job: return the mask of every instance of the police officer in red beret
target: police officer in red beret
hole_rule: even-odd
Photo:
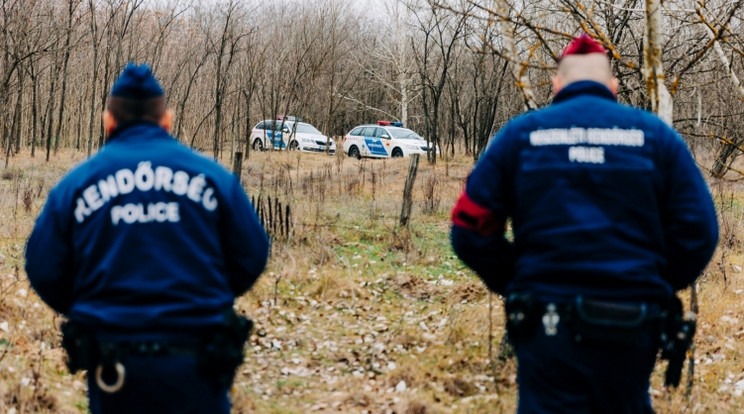
[[[553,82],[554,100],[548,107],[519,116],[503,126],[467,179],[466,188],[452,211],[451,242],[456,253],[492,291],[506,296],[507,334],[514,345],[518,363],[518,413],[650,413],[649,380],[660,346],[670,361],[667,383],[678,384],[682,360],[694,329],[693,322],[681,317],[681,306],[674,293],[692,284],[710,260],[718,240],[717,220],[711,194],[682,138],[669,126],[652,114],[616,102],[617,80],[613,78],[606,50],[585,33],[571,42],[562,53]],[[507,221],[511,223],[513,238],[506,238]]]
[[[128,63],[110,91],[103,119],[108,141],[97,155],[72,170],[53,188],[26,245],[26,271],[33,288],[50,307],[68,318],[63,327],[63,341],[71,371],[87,370],[91,413],[229,413],[228,391],[237,368],[243,360],[243,347],[250,330],[251,321],[233,311],[234,299],[249,290],[266,266],[269,250],[268,238],[237,178],[217,163],[187,148],[169,134],[172,116],[165,106],[164,92],[148,66]]]

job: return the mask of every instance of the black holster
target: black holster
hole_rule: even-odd
[[[66,364],[69,370],[73,374],[81,370],[90,370],[96,366],[99,355],[99,346],[92,332],[73,320],[67,320],[61,324],[62,340],[62,346],[67,353]]]
[[[224,313],[222,323],[219,328],[215,330],[211,337],[203,346],[197,357],[197,368],[205,374],[217,377],[218,385],[225,387],[231,386],[238,367],[244,362],[244,346],[250,335],[253,325],[253,321],[236,313],[231,309]]]
[[[540,322],[542,308],[531,293],[525,292],[511,293],[506,299],[505,304],[506,329],[509,340],[513,341],[528,337],[529,335],[533,334]]]
[[[678,387],[681,377],[681,373],[686,355],[692,344],[694,335],[696,330],[696,321],[693,313],[689,313],[684,316],[681,300],[675,295],[663,313],[660,338],[661,342],[661,359],[668,361],[664,384],[666,386]]]

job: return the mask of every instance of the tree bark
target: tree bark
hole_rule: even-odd
[[[538,108],[533,89],[527,73],[527,67],[523,63],[517,52],[514,36],[514,26],[511,22],[510,17],[510,7],[506,0],[496,0],[497,15],[502,19],[500,24],[504,53],[510,62],[510,67],[518,88],[522,95],[525,111],[536,109]]]
[[[646,0],[646,10],[645,17],[646,19],[644,41],[644,62],[643,71],[646,82],[646,86],[652,110],[663,120],[671,126],[673,118],[673,102],[672,97],[667,88],[665,82],[665,77],[663,65],[662,43],[661,0]]]
[[[68,0],[68,9],[66,33],[64,51],[62,73],[62,80],[60,98],[60,102],[58,114],[58,122],[55,134],[56,138],[54,148],[55,153],[57,152],[59,145],[65,107],[67,86],[68,82],[68,66],[71,53],[70,45],[71,45],[72,30],[73,18],[75,10],[77,6],[77,0]]]

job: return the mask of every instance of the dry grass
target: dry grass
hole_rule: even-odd
[[[288,242],[275,242],[270,266],[252,291],[237,301],[257,323],[233,391],[234,413],[385,413],[424,414],[513,412],[516,404],[515,361],[499,361],[494,354],[503,330],[501,303],[495,298],[489,313],[489,295],[477,279],[453,255],[448,242],[449,212],[473,163],[464,157],[430,166],[424,160],[420,165],[410,230],[397,227],[408,159],[355,161],[344,156],[268,152],[254,153],[245,161],[241,178],[250,194],[276,197],[291,205],[293,232]],[[0,413],[86,413],[84,374],[71,376],[64,367],[58,332],[59,319],[32,292],[23,273],[23,244],[51,186],[76,162],[85,158],[80,154],[63,152],[50,163],[18,155],[0,181],[0,297]],[[715,185],[722,214],[722,246],[699,284],[700,321],[695,350],[696,370],[689,398],[684,387],[670,392],[661,388],[663,365],[659,363],[652,382],[654,407],[661,413],[714,413],[743,411],[744,368],[740,338],[744,333],[740,304],[744,288],[740,232],[744,210],[740,206],[741,188]]]

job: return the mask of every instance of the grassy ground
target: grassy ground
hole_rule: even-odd
[[[397,225],[409,159],[356,161],[341,155],[254,152],[243,165],[242,179],[250,195],[274,198],[291,207],[291,231],[287,241],[277,235],[268,269],[251,292],[238,300],[237,305],[255,319],[256,327],[248,345],[245,363],[239,370],[232,395],[235,413],[488,413],[513,412],[516,404],[515,361],[496,357],[503,326],[501,299],[488,293],[478,279],[457,260],[448,244],[449,212],[473,163],[468,158],[440,161],[434,167],[422,160],[416,183],[412,220],[408,230]],[[43,305],[31,290],[23,272],[23,244],[51,186],[83,155],[64,151],[48,163],[22,154],[12,159],[0,182],[0,327],[0,413],[86,413],[85,374],[70,375],[65,368],[58,327],[62,319]],[[713,186],[721,212],[722,242],[716,256],[698,285],[699,326],[694,353],[695,370],[691,386],[669,391],[661,386],[664,364],[659,363],[652,379],[653,407],[660,413],[719,413],[744,411],[744,363],[740,338],[744,333],[740,304],[744,287],[740,236],[743,210],[739,202],[743,189],[730,184]]]

